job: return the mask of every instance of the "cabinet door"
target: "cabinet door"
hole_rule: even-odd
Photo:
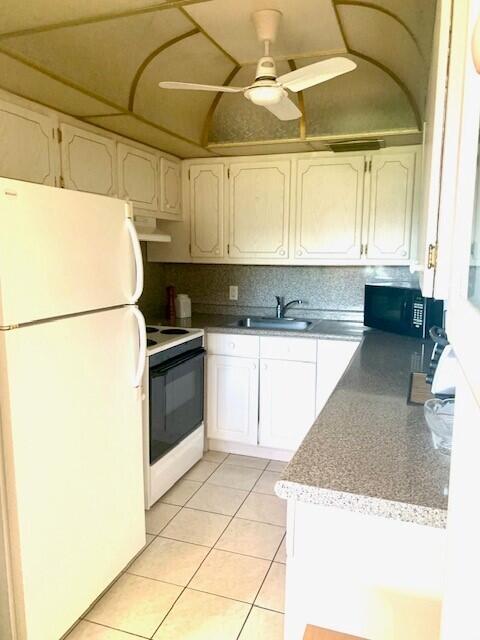
[[[312,261],[330,259],[359,259],[361,254],[361,239],[365,161],[364,156],[344,157],[339,158],[330,158],[302,159],[298,160],[297,178],[295,237],[294,258],[303,261],[308,260]]]
[[[188,169],[189,191],[189,201],[191,220],[191,255],[195,258],[224,258],[224,164],[207,164],[193,165]]]
[[[410,253],[411,230],[414,201],[415,168],[416,156],[415,152],[392,154],[379,154],[373,156],[371,168],[371,186],[368,231],[368,244],[366,254],[367,258],[388,261],[408,260]]]
[[[225,356],[209,355],[207,359],[207,434],[209,438],[213,438],[256,445],[258,430],[258,359]]]
[[[181,176],[181,163],[162,157],[160,161],[160,183],[161,211],[177,218],[181,217],[182,211],[182,199],[181,195],[182,191]]]
[[[153,154],[129,145],[119,143],[117,148],[118,154],[119,197],[130,200],[135,207],[146,210],[158,211],[158,189],[157,185],[158,169],[158,158]]]
[[[296,450],[316,418],[315,405],[316,364],[312,363],[265,359],[260,360],[260,400],[259,445],[289,450]]]
[[[55,118],[31,111],[6,102],[0,101],[0,137],[2,149],[0,155],[0,176],[42,184],[55,186],[57,177],[59,173],[59,151],[55,133],[57,122]]]
[[[111,196],[117,195],[117,174],[115,141],[106,137],[100,136],[89,131],[68,125],[62,123],[61,127],[62,137],[61,146],[62,172],[66,188]]]
[[[284,260],[288,258],[289,251],[288,242],[290,186],[290,160],[276,162],[234,163],[230,164],[229,197],[229,254],[231,258],[258,259],[265,259],[269,261]]]
[[[316,411],[317,416],[323,408],[349,365],[350,361],[359,345],[359,342],[348,341],[326,340],[317,340],[317,365],[316,396]]]

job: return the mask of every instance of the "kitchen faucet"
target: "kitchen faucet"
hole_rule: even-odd
[[[288,308],[293,305],[297,304],[301,305],[304,302],[301,300],[295,300],[291,301],[286,304],[284,302],[284,297],[275,296],[277,301],[276,310],[276,317],[280,319],[285,317],[285,313]]]

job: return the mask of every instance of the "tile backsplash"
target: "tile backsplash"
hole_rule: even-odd
[[[210,313],[230,315],[261,314],[272,314],[276,303],[275,295],[285,296],[285,300],[302,299],[305,303],[295,312],[297,316],[316,317],[351,317],[362,316],[364,288],[366,282],[378,279],[386,279],[398,281],[412,281],[407,267],[342,267],[265,266],[146,263],[145,290],[139,305],[149,319],[163,317],[166,301],[165,286],[174,285],[178,293],[187,293],[192,299],[193,313]],[[238,285],[238,301],[229,301],[229,285]]]

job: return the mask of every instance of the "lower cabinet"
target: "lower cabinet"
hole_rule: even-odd
[[[317,340],[317,361],[316,414],[318,415],[325,405],[341,378],[349,364],[351,359],[359,345],[357,341]]]
[[[299,362],[283,360],[260,359],[260,368],[259,444],[263,446],[294,451],[298,448],[303,438],[314,422],[316,415],[315,399],[316,387],[316,364],[309,362]]]
[[[258,373],[258,360],[254,358],[239,357],[216,355],[208,355],[207,360],[207,436],[211,438],[254,445],[258,445],[258,402],[259,396]]]

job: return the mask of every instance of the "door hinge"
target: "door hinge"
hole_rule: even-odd
[[[230,168],[228,168],[227,171],[227,178],[230,179]]]
[[[191,257],[192,253],[192,246],[190,242],[189,247],[189,254]]]
[[[59,184],[60,188],[65,188],[65,182],[63,176],[60,176],[59,179]]]
[[[438,250],[438,244],[434,243],[436,244],[429,244],[428,251],[428,260],[427,267],[428,269],[432,269],[436,268],[437,264]]]
[[[61,143],[63,139],[62,131],[61,128],[57,128],[57,138],[59,143]]]
[[[370,159],[369,162],[369,169],[368,169],[371,174],[372,168],[372,159]]]
[[[191,171],[189,168],[188,170],[188,180],[190,180],[191,175]]]
[[[227,254],[230,255],[230,244],[227,244]]]

